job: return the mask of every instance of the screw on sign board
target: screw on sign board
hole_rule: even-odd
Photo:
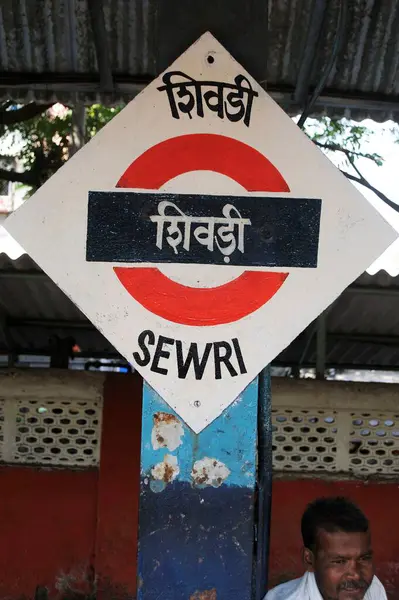
[[[207,33],[119,114],[7,221],[6,227],[34,259],[185,422],[197,433],[215,419],[243,390],[245,386],[395,240],[395,232],[211,34]]]

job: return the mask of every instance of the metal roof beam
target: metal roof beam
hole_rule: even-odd
[[[318,46],[327,4],[327,0],[314,0],[305,46],[301,62],[294,94],[294,100],[299,106],[303,107],[306,102],[309,90],[310,80],[316,52]]]
[[[327,335],[329,340],[346,342],[357,343],[372,345],[395,347],[399,348],[399,336],[391,335],[385,335],[362,333],[341,333],[329,332]]]
[[[11,94],[18,95],[18,91],[23,94],[30,92],[52,92],[60,94],[90,94],[97,95],[102,101],[120,103],[122,96],[129,100],[142,91],[144,87],[150,83],[152,79],[144,76],[128,77],[118,76],[114,78],[114,84],[113,93],[108,92],[102,96],[103,91],[99,80],[90,76],[78,76],[72,74],[61,77],[55,74],[40,74],[36,76],[30,73],[22,74],[0,73],[0,95],[6,96]],[[350,92],[346,93],[332,89],[325,89],[322,95],[315,101],[315,110],[323,108],[336,109],[340,111],[345,109],[369,112],[399,113],[399,97],[383,95],[378,93]],[[294,115],[300,112],[300,105],[293,100],[294,88],[286,86],[282,87],[271,84],[267,86],[267,91],[275,101],[282,105],[290,114]]]
[[[74,354],[76,358],[93,359],[113,359],[124,360],[124,359],[116,350],[92,351],[89,350]],[[16,357],[23,355],[35,357],[50,357],[49,348],[40,348],[36,349],[28,348],[18,347],[16,351]],[[5,349],[0,348],[0,356],[7,356],[9,351]],[[18,362],[17,358],[14,362]]]
[[[9,328],[23,327],[49,329],[63,329],[68,330],[73,329],[77,329],[89,331],[97,331],[96,329],[89,320],[76,320],[72,321],[66,320],[41,319],[17,318],[7,317],[6,323]]]
[[[102,0],[88,0],[88,5],[90,16],[98,65],[100,74],[100,90],[106,92],[112,92],[113,88],[113,79],[111,65],[109,45],[107,39],[107,33],[105,23],[103,4]]]
[[[44,280],[51,281],[49,277],[45,273],[41,271],[35,271],[31,270],[27,271],[21,270],[0,270],[0,279],[18,279],[25,280],[40,279]]]
[[[399,372],[399,365],[390,365],[370,364],[358,363],[360,364],[348,363],[327,362],[326,365],[326,370],[330,369],[358,371],[376,371]],[[271,364],[272,367],[289,368],[295,369],[298,365],[294,361],[274,360]],[[300,365],[300,369],[315,369],[315,364],[308,361],[306,364]]]
[[[350,285],[344,292],[349,293],[363,295],[386,296],[395,296],[399,295],[399,287],[390,287],[372,286],[368,286]]]

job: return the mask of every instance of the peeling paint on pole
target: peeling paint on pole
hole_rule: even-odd
[[[162,462],[157,463],[151,470],[151,479],[150,486],[153,491],[162,491],[167,484],[175,480],[178,475],[180,470],[177,461],[177,457],[172,455],[166,454]]]
[[[191,597],[190,595],[190,600],[217,600],[217,594],[215,589],[211,589],[211,590],[202,591],[202,592],[199,591],[195,592]]]
[[[184,434],[183,427],[179,419],[169,412],[159,412],[153,415],[154,424],[151,439],[154,450],[164,447],[172,451],[182,444],[182,440],[181,439]]]
[[[191,473],[194,485],[206,487],[206,486],[219,487],[226,480],[230,473],[230,471],[225,464],[214,458],[206,457],[195,462]]]
[[[255,379],[222,415],[197,435],[169,408],[165,402],[148,384],[144,383],[141,464],[141,486],[139,536],[139,600],[213,600],[224,598],[231,600],[250,600],[254,541],[254,519],[258,383]]]

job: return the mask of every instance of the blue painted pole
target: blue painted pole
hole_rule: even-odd
[[[148,384],[143,385],[143,406],[138,566],[138,600],[252,600],[254,596],[253,577],[255,548],[257,436],[258,402],[259,385],[257,378],[243,392],[218,418],[199,434],[195,435]]]

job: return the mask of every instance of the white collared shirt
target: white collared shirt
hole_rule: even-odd
[[[323,600],[319,590],[313,573],[306,572],[303,577],[288,582],[278,586],[268,592],[263,600]],[[377,577],[375,577],[363,600],[387,600],[386,593],[384,587]]]

